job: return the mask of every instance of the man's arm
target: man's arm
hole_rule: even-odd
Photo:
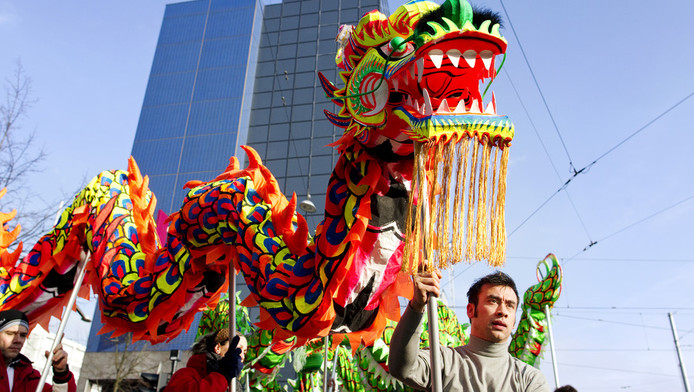
[[[413,298],[408,305],[392,336],[388,360],[389,372],[396,378],[415,388],[428,388],[430,383],[429,354],[420,352],[419,345],[421,330],[421,321],[429,295],[439,296],[440,290],[440,271],[433,273],[422,273],[414,277],[414,289]]]

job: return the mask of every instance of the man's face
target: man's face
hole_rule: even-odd
[[[518,301],[513,289],[507,286],[484,284],[481,289],[479,294],[477,306],[470,303],[467,306],[467,314],[471,321],[471,335],[490,342],[497,343],[506,341],[509,337],[515,323],[516,312]]]
[[[20,352],[26,340],[28,333],[27,327],[16,325],[0,331],[0,351],[1,351],[6,363],[16,358]]]

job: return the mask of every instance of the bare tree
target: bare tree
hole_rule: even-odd
[[[18,240],[28,243],[24,248],[26,252],[33,244],[28,242],[42,234],[53,221],[57,207],[46,202],[36,195],[29,183],[29,175],[43,170],[42,163],[46,156],[44,150],[36,146],[35,132],[25,132],[22,127],[22,122],[28,118],[29,111],[37,101],[33,96],[32,81],[26,74],[22,62],[18,61],[13,75],[5,79],[4,91],[5,95],[4,100],[0,105],[0,115],[1,131],[0,144],[0,189],[7,188],[8,192],[0,201],[0,211],[8,212],[16,208],[17,214],[14,224],[22,223],[22,231]]]

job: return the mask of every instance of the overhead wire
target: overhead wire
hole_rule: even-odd
[[[633,137],[644,130],[693,96],[694,96],[694,91],[684,97],[628,136],[606,151],[580,170],[576,170],[569,152],[556,123],[525,52],[520,39],[514,28],[509,14],[502,0],[500,0],[501,5],[507,18],[509,25],[518,45],[547,111],[551,119],[566,154],[568,158],[572,173],[571,177],[565,181],[559,189],[553,193],[543,202],[526,218],[515,228],[509,233],[508,238],[512,235],[519,229],[533,216],[540,210],[559,192],[566,189],[572,180],[580,174],[585,173],[595,164],[600,160],[618,148]],[[548,156],[551,164],[555,172],[559,175],[557,169],[540,137],[536,127],[529,114],[516,88],[507,72],[506,74],[514,91],[518,97],[522,107],[528,117],[533,128],[541,143],[543,149]],[[586,226],[570,196],[567,192],[571,204],[578,217],[580,222],[589,238],[591,237]],[[594,245],[599,241],[594,241],[591,239],[588,248]]]
[[[560,132],[557,124],[541,89],[533,70],[519,38],[511,21],[509,14],[506,9],[503,0],[500,0],[501,5],[507,18],[508,23],[517,42],[518,46],[529,69],[534,82],[538,90],[542,100],[553,124],[560,141],[569,160],[570,168],[574,173],[575,170],[571,156]]]
[[[626,230],[652,218],[684,203],[694,198],[694,194],[678,202],[665,208],[658,211],[650,215],[624,227],[606,236],[599,240],[591,242],[591,243],[578,252],[573,256],[567,259],[564,265],[570,261],[578,255],[586,251],[596,244],[603,242],[607,239],[612,237]]]
[[[558,189],[538,207],[513,230],[511,232],[508,237],[519,229],[534,215],[541,209],[558,193],[562,190],[566,189],[573,179],[580,174],[585,173],[600,160],[610,153],[614,151],[628,140],[648,127],[693,96],[694,96],[694,91],[674,104],[628,136],[587,165],[575,172],[570,178],[566,180],[562,186]],[[598,242],[592,243],[591,246]]]

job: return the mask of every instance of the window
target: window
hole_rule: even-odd
[[[308,157],[303,157],[299,158],[293,158],[287,161],[287,176],[293,176],[306,177],[308,174],[308,169],[309,161]],[[294,148],[290,146],[290,148]]]
[[[260,142],[265,142],[268,138],[268,127],[264,125],[262,126],[255,126],[249,127],[247,142],[250,144]]]
[[[286,16],[281,18],[281,30],[283,31],[293,29],[298,29],[299,25],[299,17],[297,16]]]
[[[269,126],[269,132],[268,141],[280,141],[285,140],[285,141],[289,139],[289,134],[290,126],[287,122],[282,124],[274,124]]]
[[[349,9],[342,9],[340,15],[340,23],[345,24],[352,24],[356,25],[358,23],[362,16],[357,8],[353,8]]]
[[[293,44],[281,44],[278,51],[278,59],[294,59],[296,56],[297,50],[297,46],[295,43]],[[296,41],[296,35],[293,40],[293,42],[297,42]]]
[[[311,13],[309,14],[305,13],[300,16],[300,28],[310,27],[317,26],[319,20],[318,13]]]
[[[322,24],[320,28],[320,32],[319,37],[320,40],[327,40],[332,39],[333,41],[336,37],[338,33],[338,25],[336,24]],[[314,38],[315,40],[315,35]]]
[[[299,15],[300,11],[300,2],[294,2],[284,1],[284,3],[282,9],[282,13],[283,17],[290,16]]]
[[[268,160],[285,158],[287,155],[287,149],[288,145],[287,141],[282,141],[280,142],[268,142],[267,146],[267,150],[266,159]]]
[[[316,80],[318,76],[313,72],[301,72],[303,73],[298,73],[294,75],[294,88],[313,87]]]
[[[338,12],[336,11],[332,11],[322,10],[321,14],[320,15],[320,21],[321,25],[330,24],[337,24],[338,22]]]
[[[289,30],[284,30],[280,32],[279,40],[280,50],[281,50],[282,45],[292,44],[296,44],[297,41],[298,31],[297,29],[287,29]]]
[[[318,33],[318,27],[305,27],[299,30],[299,37],[298,41],[301,42],[314,42],[316,41],[316,37]]]
[[[316,43],[314,42],[304,42],[298,44],[297,49],[296,56],[299,57],[303,57],[314,56],[317,54],[316,47]]]
[[[294,104],[309,104],[313,102],[314,87],[308,88],[294,89],[293,100]]]
[[[294,105],[292,113],[292,121],[308,121],[312,119],[313,105],[311,104],[307,104],[303,105]]]

